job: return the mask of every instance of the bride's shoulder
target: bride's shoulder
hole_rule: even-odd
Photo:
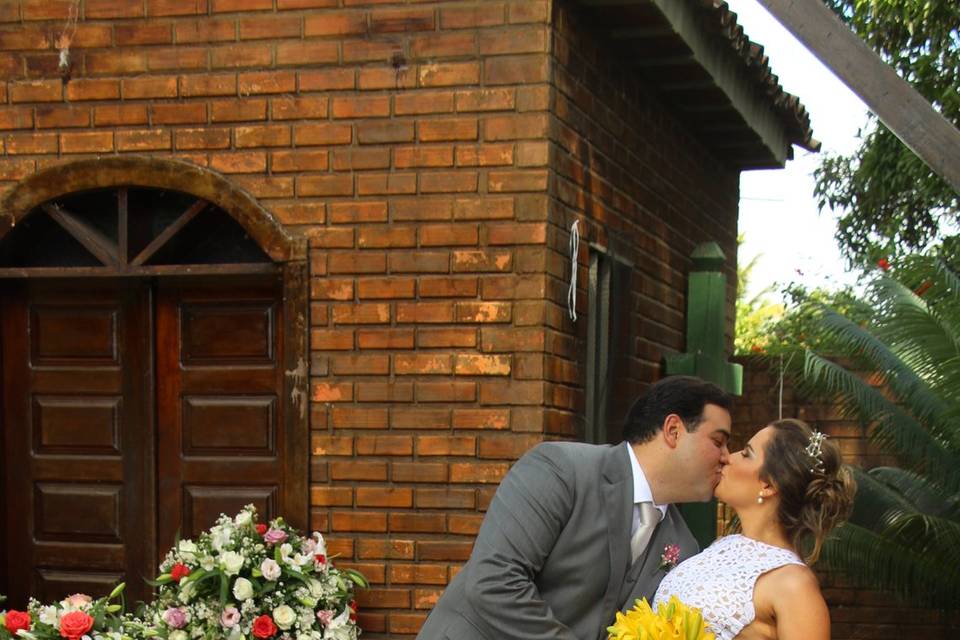
[[[758,579],[756,589],[758,595],[768,595],[773,599],[805,598],[815,596],[822,597],[818,580],[815,573],[805,564],[787,564],[767,572]]]

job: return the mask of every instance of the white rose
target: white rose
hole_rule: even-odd
[[[289,630],[297,618],[295,611],[287,605],[281,605],[273,610],[273,619],[277,626],[282,630]]]
[[[45,606],[40,609],[38,617],[41,623],[56,627],[59,625],[59,616],[57,608],[54,606]]]
[[[188,539],[179,541],[178,550],[182,557],[187,560],[193,560],[197,551],[197,545],[192,541]]]
[[[241,511],[235,518],[234,522],[238,526],[246,526],[252,524],[252,519],[251,515],[249,511]]]
[[[268,558],[261,563],[260,570],[264,578],[270,581],[276,581],[281,575],[281,567],[275,560]]]
[[[170,632],[168,636],[168,640],[188,640],[188,635],[185,631],[181,630],[175,630]]]
[[[308,584],[310,595],[314,598],[319,599],[323,597],[325,591],[323,585],[320,581],[310,578]]]
[[[232,592],[235,597],[240,601],[250,600],[253,596],[253,587],[251,582],[244,578],[237,578],[234,584]]]
[[[211,571],[215,568],[216,564],[214,558],[208,555],[200,559],[200,567],[207,571]]]
[[[220,564],[224,571],[228,576],[238,574],[244,563],[244,557],[239,553],[231,551],[227,551],[220,555]]]

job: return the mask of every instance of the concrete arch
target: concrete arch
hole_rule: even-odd
[[[306,243],[304,239],[291,237],[268,211],[261,206],[251,195],[215,171],[179,159],[138,156],[125,156],[82,160],[54,166],[34,174],[18,183],[0,202],[0,215],[6,224],[0,224],[0,239],[21,219],[41,204],[59,196],[85,190],[123,186],[159,188],[180,191],[202,198],[216,205],[232,216],[275,263],[283,263],[306,260]]]

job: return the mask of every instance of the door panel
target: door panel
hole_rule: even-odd
[[[282,320],[275,282],[252,284],[248,281],[234,287],[208,287],[192,285],[161,286],[157,294],[158,446],[160,474],[160,504],[159,541],[161,549],[172,544],[179,525],[182,536],[194,536],[210,526],[219,513],[233,514],[248,503],[256,504],[264,518],[276,517],[282,483],[283,419],[278,390],[283,388],[282,357],[280,353]]]
[[[101,282],[95,284],[30,282],[9,287],[1,312],[3,353],[3,410],[8,582],[12,605],[20,605],[31,595],[48,602],[80,590],[95,596],[105,594],[117,580],[127,576],[129,598],[142,599],[147,594],[142,581],[128,578],[148,575],[154,555],[152,529],[154,519],[152,426],[149,289],[135,283]]]

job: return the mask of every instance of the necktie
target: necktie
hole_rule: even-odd
[[[639,522],[636,530],[632,536],[630,541],[631,551],[631,564],[635,563],[638,557],[643,554],[656,527],[659,521],[659,512],[652,502],[643,502],[638,505],[639,511]]]

